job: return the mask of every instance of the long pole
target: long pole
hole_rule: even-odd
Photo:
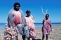
[[[42,5],[41,7],[43,18],[44,20],[45,14],[43,10]]]

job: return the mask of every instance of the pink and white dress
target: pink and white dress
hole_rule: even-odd
[[[51,22],[48,18],[48,20],[44,20],[44,25],[42,31],[43,29],[42,33],[46,35],[46,34],[50,34],[51,30],[50,24],[51,26]]]
[[[34,22],[34,20],[32,16],[28,16],[30,17],[25,17],[27,28],[28,26],[30,36],[33,38],[36,38],[36,32]]]

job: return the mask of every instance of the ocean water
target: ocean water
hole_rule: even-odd
[[[37,28],[42,27],[42,23],[35,23],[35,27]],[[61,25],[61,23],[52,23],[51,25],[54,27],[56,25]]]
[[[0,30],[4,30],[5,28],[6,23],[0,23]],[[42,27],[42,23],[35,23],[35,27],[37,28]],[[58,25],[61,24],[61,23],[52,23],[52,26]]]

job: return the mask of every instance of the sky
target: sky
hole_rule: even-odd
[[[7,23],[8,12],[13,8],[13,4],[16,2],[19,2],[21,6],[20,9],[23,11],[24,15],[25,16],[26,16],[26,12],[25,14],[26,10],[30,10],[31,11],[31,15],[33,15],[35,19],[35,23],[42,23],[43,17],[41,7],[41,5],[45,13],[47,8],[48,9],[47,13],[49,14],[49,18],[53,24],[53,22],[60,22],[61,24],[61,0],[0,0],[0,23]]]

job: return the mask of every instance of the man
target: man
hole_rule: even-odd
[[[9,11],[8,18],[8,25],[11,26],[16,27],[18,30],[15,31],[18,31],[19,29],[19,33],[21,29],[22,28],[18,27],[18,24],[22,24],[20,26],[22,25],[23,27],[25,23],[25,21],[22,10],[20,10],[20,4],[16,2],[15,4],[14,2],[14,8]],[[17,33],[16,40],[18,40],[18,32]]]

